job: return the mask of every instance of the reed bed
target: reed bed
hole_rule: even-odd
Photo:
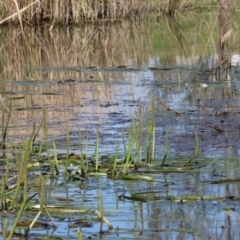
[[[4,22],[3,18],[7,18],[7,21],[20,21],[20,23],[41,23],[44,21],[59,22],[67,24],[68,23],[77,23],[85,21],[106,20],[113,20],[131,18],[143,14],[147,14],[152,12],[163,13],[167,15],[173,15],[177,11],[181,11],[211,4],[218,1],[208,0],[203,1],[195,0],[164,0],[160,1],[154,0],[145,0],[141,1],[137,0],[89,0],[77,1],[67,0],[69,1],[56,0],[50,1],[46,0],[42,1],[34,0],[31,1],[27,0],[19,1],[21,2],[2,0],[0,7],[0,12],[3,17],[0,24]]]

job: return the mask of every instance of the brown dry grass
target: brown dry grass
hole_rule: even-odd
[[[147,14],[151,12],[156,12],[171,15],[180,10],[184,10],[188,8],[198,7],[207,4],[211,4],[217,0],[206,0],[202,1],[196,0],[140,0],[83,0],[79,1],[67,0],[66,1],[60,0],[51,0],[53,1],[45,0],[42,1],[38,0],[21,0],[17,5],[15,0],[3,0],[0,4],[0,12],[3,17],[1,22],[3,23],[5,19],[13,21],[19,21],[20,15],[24,23],[40,23],[43,21],[51,21],[65,23],[78,23],[84,21],[107,20],[111,20],[124,19],[139,16],[137,15]]]

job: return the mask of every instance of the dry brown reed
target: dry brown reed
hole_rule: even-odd
[[[197,7],[200,5],[212,3],[214,0],[207,0],[203,1],[195,0],[141,0],[86,0],[76,1],[68,0],[64,1],[60,0],[52,0],[54,1],[45,0],[41,1],[25,0],[20,1],[18,5],[14,4],[15,1],[3,0],[0,6],[0,11],[2,14],[3,18],[7,18],[13,21],[18,21],[20,13],[22,18],[25,23],[41,23],[44,21],[49,21],[65,23],[78,23],[83,21],[106,20],[114,20],[135,17],[144,13],[157,12],[161,12],[165,14],[171,15],[180,10],[184,10],[190,8]]]

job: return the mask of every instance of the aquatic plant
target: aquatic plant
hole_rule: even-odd
[[[162,162],[155,159],[156,116],[157,106],[153,97],[150,105],[151,109],[143,113],[143,108],[139,107],[139,116],[132,119],[128,130],[122,129],[122,143],[125,149],[123,161],[119,163],[119,158],[121,155],[118,150],[118,143],[115,144],[115,151],[113,159],[110,165],[106,165],[100,157],[100,136],[98,126],[96,129],[95,150],[93,155],[89,159],[89,145],[89,137],[86,131],[85,144],[82,140],[81,134],[79,132],[79,146],[81,154],[72,159],[70,133],[66,124],[66,131],[65,146],[66,156],[61,156],[57,153],[58,143],[53,134],[51,139],[48,135],[47,112],[46,108],[42,108],[43,116],[38,129],[34,124],[32,133],[28,139],[13,149],[14,157],[10,157],[6,156],[6,170],[1,182],[1,211],[5,210],[12,211],[16,214],[13,221],[9,227],[9,221],[5,221],[3,227],[3,235],[5,239],[11,239],[17,228],[26,228],[25,235],[26,237],[33,227],[41,223],[40,215],[46,213],[51,222],[51,228],[56,226],[52,219],[52,215],[57,214],[93,214],[98,217],[96,221],[100,222],[100,234],[104,233],[102,227],[105,222],[110,232],[113,227],[106,217],[104,213],[102,192],[98,192],[98,205],[96,210],[79,208],[66,206],[59,206],[57,202],[53,204],[47,204],[47,197],[45,193],[47,188],[49,179],[57,179],[66,180],[64,184],[73,183],[79,181],[83,182],[92,177],[104,176],[110,179],[116,179],[126,181],[156,182],[155,173],[161,173],[176,172],[180,173],[189,172],[193,172],[209,163],[195,165],[191,163],[194,157],[197,162],[198,148],[198,137],[197,132],[195,137],[196,141],[195,154],[191,159],[179,161],[168,160],[168,164],[164,164],[168,153],[168,136],[166,135],[164,152],[165,157]],[[130,196],[123,195],[119,198],[134,201],[153,201],[157,200],[156,194],[141,195],[133,194]],[[173,196],[170,186],[166,200],[173,203],[179,198]],[[10,163],[16,167],[15,176],[10,178]],[[43,164],[47,165],[49,170],[43,176],[41,168],[38,167]],[[41,174],[30,176],[31,168],[37,168]],[[28,221],[24,221],[24,215],[27,211],[32,213],[32,218],[28,218]],[[38,139],[39,143],[35,142],[41,127],[43,131],[42,139]],[[6,121],[4,132],[7,132],[10,122],[10,114]],[[80,172],[75,173],[71,169],[73,161]],[[81,229],[76,234],[79,240],[83,238]],[[180,198],[180,201],[191,199],[189,196]],[[63,201],[70,202],[70,198],[59,198]],[[146,159],[142,159],[143,154],[139,152],[146,153]],[[53,148],[53,152],[50,155],[50,144]],[[48,154],[44,159],[43,151]],[[56,173],[53,171],[51,165],[55,167]],[[198,200],[198,198],[192,198],[193,200]],[[92,162],[90,167],[88,162]]]

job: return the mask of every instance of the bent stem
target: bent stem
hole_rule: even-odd
[[[195,152],[193,156],[194,157],[192,157],[183,165],[186,166],[191,163],[191,161],[198,155],[199,147],[198,134],[199,133],[195,132]]]
[[[164,152],[164,157],[162,162],[161,167],[163,167],[167,156],[168,154],[168,133],[166,133],[165,145]]]
[[[96,144],[95,153],[96,161],[95,170],[98,171],[98,160],[99,146],[99,131],[97,126],[96,137]]]
[[[2,116],[2,148],[5,148],[5,142],[7,134],[7,132],[9,125],[11,115],[12,101],[11,99],[10,104],[8,111],[7,119],[6,124],[4,124],[5,118],[5,112],[3,109]]]

